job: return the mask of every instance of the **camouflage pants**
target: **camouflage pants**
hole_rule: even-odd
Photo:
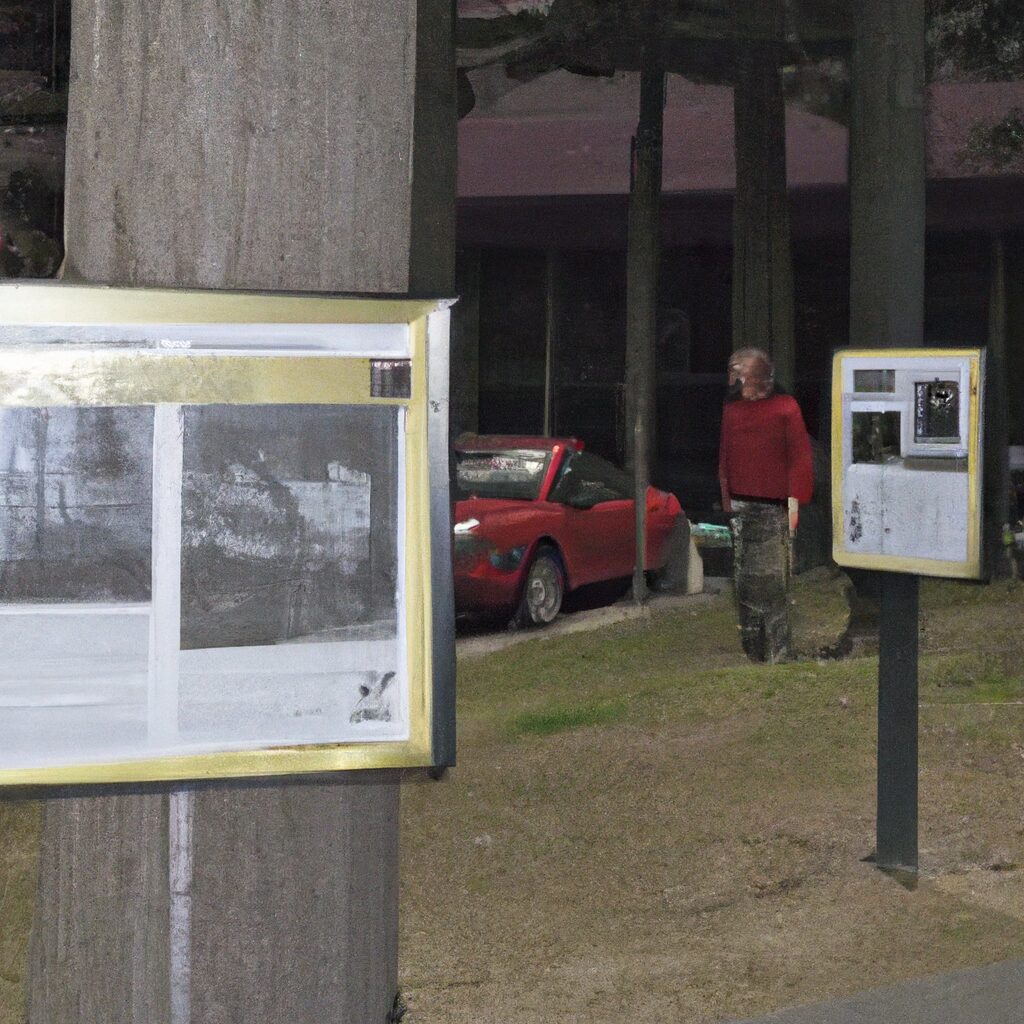
[[[773,663],[787,659],[790,642],[789,606],[790,544],[786,506],[749,501],[734,501],[730,522],[733,538],[734,582],[742,646],[748,657],[754,661]]]

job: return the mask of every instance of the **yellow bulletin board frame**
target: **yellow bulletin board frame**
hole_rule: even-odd
[[[0,406],[52,406],[145,405],[159,403],[391,405],[405,407],[404,540],[404,588],[409,730],[407,739],[275,746],[81,764],[0,769],[0,786],[149,782],[379,769],[434,767],[454,762],[454,680],[436,675],[453,675],[454,653],[437,647],[453,644],[453,624],[435,620],[434,591],[450,575],[449,524],[436,522],[447,503],[447,460],[432,473],[431,462],[447,450],[447,353],[450,301],[237,292],[114,288],[46,282],[0,284]],[[371,394],[371,358],[305,350],[291,354],[238,350],[214,353],[171,349],[9,341],[4,330],[27,336],[49,327],[95,330],[111,324],[131,334],[132,325],[196,325],[258,331],[265,325],[395,325],[408,332],[409,397],[376,397]],[[442,593],[438,608],[448,606]]]
[[[844,349],[834,354],[832,376],[832,427],[831,442],[833,559],[837,564],[848,567],[948,578],[977,579],[983,575],[981,544],[982,446],[983,378],[984,350],[979,348],[904,348],[876,349]],[[960,358],[969,360],[969,386],[967,457],[968,489],[967,556],[963,561],[852,552],[844,547],[844,452],[843,375],[846,360],[876,358],[881,364],[887,361]]]

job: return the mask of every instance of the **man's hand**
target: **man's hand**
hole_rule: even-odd
[[[795,533],[798,527],[799,515],[799,502],[797,498],[793,497],[788,497],[787,502],[789,525],[789,530],[791,535]]]

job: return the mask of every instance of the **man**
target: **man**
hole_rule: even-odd
[[[799,504],[811,501],[813,482],[811,446],[797,401],[775,388],[773,364],[765,351],[747,347],[733,353],[728,362],[729,390],[723,411],[719,467],[723,510],[729,515],[734,544],[734,576],[742,645],[750,660],[776,662],[788,657],[790,637],[788,606],[791,537],[798,524]]]

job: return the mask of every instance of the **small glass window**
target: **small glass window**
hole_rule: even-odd
[[[564,503],[579,507],[590,507],[603,502],[633,498],[633,480],[632,476],[598,456],[588,452],[581,452],[573,455],[561,473],[551,494],[550,500]]]
[[[532,501],[537,499],[551,458],[551,451],[542,449],[505,449],[499,450],[456,452],[456,496]]]
[[[900,459],[900,414],[897,410],[883,412],[854,412],[852,416],[853,463],[884,464]]]
[[[929,382],[915,382],[915,443],[941,443],[956,444],[960,442],[959,427],[960,399],[958,381],[936,380]]]
[[[895,369],[864,369],[853,371],[854,385],[854,392],[863,393],[893,393],[895,389]]]

